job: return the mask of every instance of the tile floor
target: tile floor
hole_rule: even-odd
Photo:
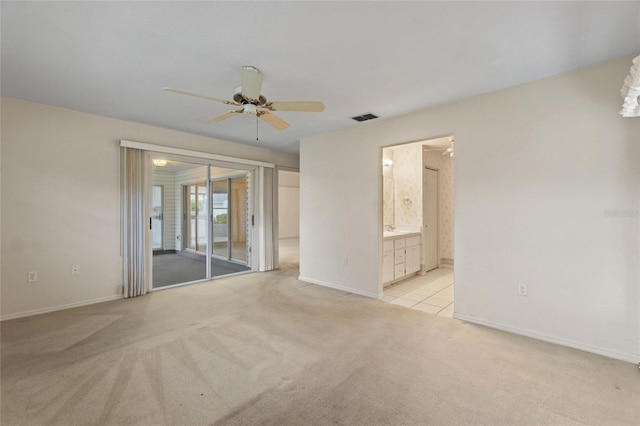
[[[453,270],[448,268],[439,268],[428,272],[425,276],[416,276],[384,288],[384,295],[382,300],[391,303],[437,315],[452,318],[454,310],[454,305]]]

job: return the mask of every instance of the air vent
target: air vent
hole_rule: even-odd
[[[367,113],[359,116],[351,117],[354,120],[360,122],[366,121],[378,118],[378,116],[371,113]]]

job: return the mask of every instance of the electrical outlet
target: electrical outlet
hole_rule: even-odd
[[[528,294],[528,285],[523,283],[518,283],[518,295],[523,296],[527,296]]]
[[[28,282],[34,282],[38,280],[38,275],[37,271],[29,271],[28,274]]]
[[[78,275],[80,274],[80,270],[79,265],[73,265],[71,270],[71,274],[74,275]]]

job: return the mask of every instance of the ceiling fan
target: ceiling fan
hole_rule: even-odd
[[[256,116],[279,131],[289,127],[288,123],[282,119],[271,113],[271,111],[289,111],[312,112],[322,112],[325,107],[322,102],[312,101],[286,102],[268,102],[266,98],[261,93],[263,75],[256,67],[250,66],[245,66],[241,68],[241,86],[234,91],[233,100],[228,100],[202,95],[168,87],[163,89],[170,92],[201,98],[239,107],[241,108],[210,118],[208,122],[218,122],[240,114],[251,114]]]

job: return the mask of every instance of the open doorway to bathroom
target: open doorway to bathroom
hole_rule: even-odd
[[[382,150],[382,175],[383,247],[382,270],[383,300],[388,302],[442,316],[452,317],[455,307],[454,303],[453,196],[454,185],[453,178],[454,159],[453,154],[453,135],[429,140],[386,147]]]
[[[300,210],[299,206],[300,200],[300,177],[299,172],[282,170],[278,170],[278,218],[279,240],[279,265],[281,269],[288,268],[299,268],[299,224]]]
[[[252,214],[251,189],[252,175],[251,170],[169,159],[164,156],[152,159],[151,174],[151,230],[153,246],[152,267],[152,286],[154,290],[206,280],[216,277],[251,271],[251,220]]]

